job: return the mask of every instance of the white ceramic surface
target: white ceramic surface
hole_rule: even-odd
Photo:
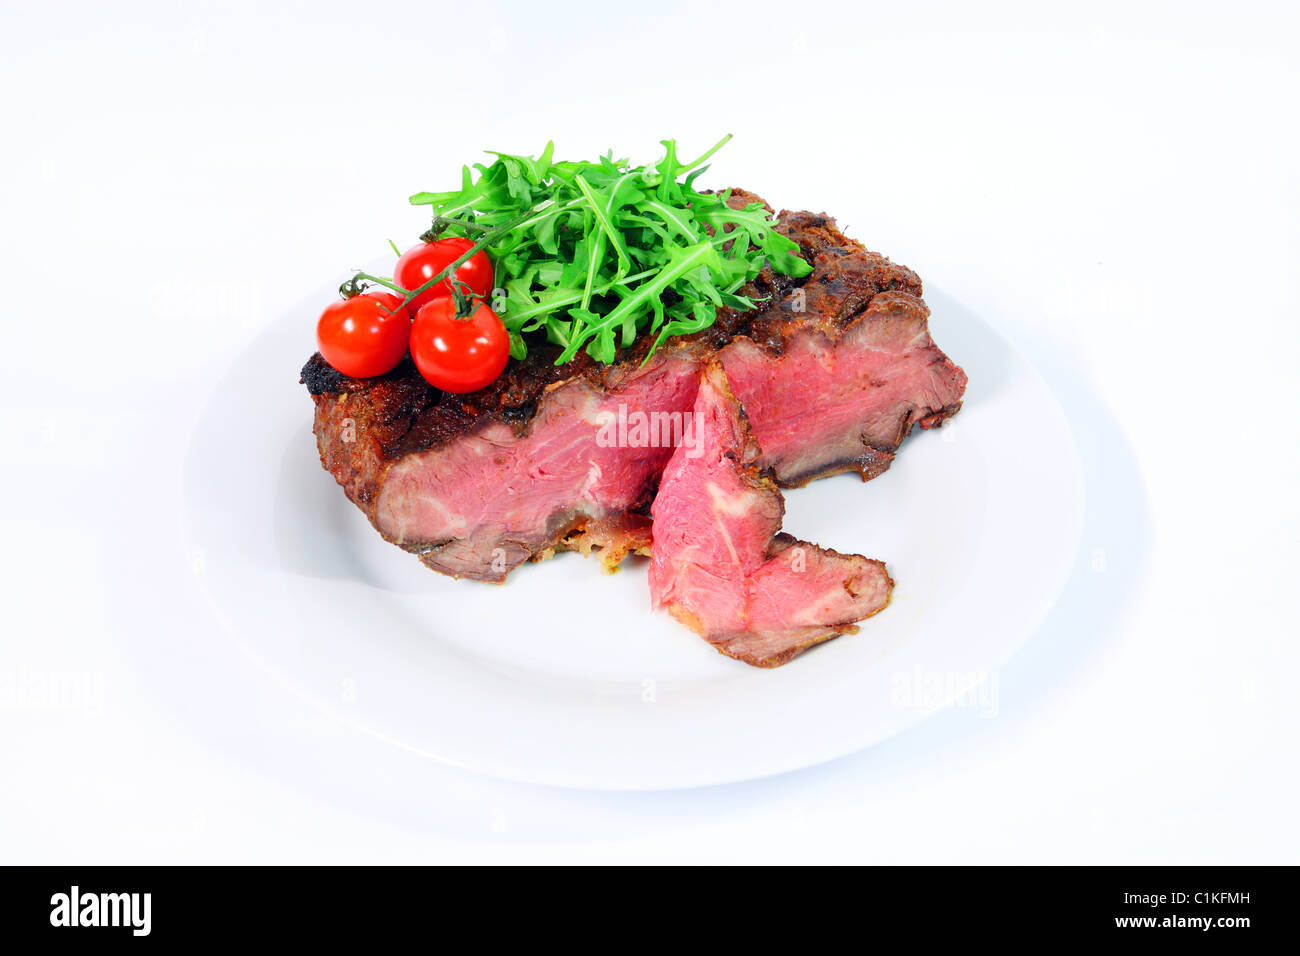
[[[946,428],[910,437],[890,471],[869,484],[844,475],[787,493],[786,531],[822,545],[884,559],[897,583],[892,604],[853,635],[830,642],[771,672],[724,658],[668,617],[650,612],[644,560],[628,561],[618,575],[604,576],[597,561],[569,555],[517,570],[504,588],[443,578],[380,539],[319,464],[310,428],[311,403],[296,374],[310,350],[316,295],[259,339],[214,391],[187,458],[190,544],[202,555],[205,585],[233,640],[296,693],[370,734],[445,762],[500,777],[566,786],[608,789],[676,788],[742,780],[812,765],[863,748],[905,729],[994,673],[1033,633],[1056,597],[1078,548],[1083,486],[1070,428],[1046,384],[1005,339],[959,303],[930,289],[934,338],[971,376],[965,408]]]

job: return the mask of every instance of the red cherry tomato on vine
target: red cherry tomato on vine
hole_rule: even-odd
[[[326,308],[320,318],[317,329],[318,348],[327,363],[345,375],[358,378],[377,376],[392,370],[402,359],[407,350],[410,336],[410,314],[401,297],[394,294],[371,292],[333,303]]]
[[[458,318],[456,302],[450,296],[433,300],[418,311],[411,330],[410,348],[413,359],[422,376],[431,384],[445,391],[457,393],[473,392],[490,384],[500,376],[509,356],[509,336],[499,317],[483,303],[475,303],[468,318]]]
[[[403,289],[414,290],[435,276],[472,247],[473,241],[462,237],[449,237],[411,247],[399,260],[394,270],[394,282]],[[455,277],[468,285],[479,298],[485,299],[490,296],[493,288],[494,273],[491,261],[484,250],[480,250],[456,270]],[[413,313],[426,304],[438,298],[452,296],[450,283],[445,280],[415,298],[411,304]]]

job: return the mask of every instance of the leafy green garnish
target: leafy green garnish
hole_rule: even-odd
[[[729,192],[709,195],[694,188],[706,160],[730,139],[729,135],[698,159],[684,163],[677,158],[675,140],[664,140],[665,156],[657,163],[635,167],[609,153],[594,162],[554,161],[551,142],[538,158],[499,153],[491,164],[463,168],[459,191],[415,194],[410,203],[432,206],[435,235],[465,236],[483,244],[496,265],[497,284],[506,294],[493,302],[510,335],[512,357],[525,358],[528,336],[541,335],[562,349],[557,365],[570,360],[583,348],[600,363],[613,362],[617,348],[630,346],[641,334],[655,335],[650,354],[669,336],[697,332],[713,324],[719,307],[753,309],[754,303],[736,291],[759,274],[766,260],[778,273],[799,277],[812,271],[795,243],[775,230],[775,221],[758,202],[736,210],[728,205]]]

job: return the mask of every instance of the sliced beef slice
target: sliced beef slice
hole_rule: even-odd
[[[887,605],[893,584],[882,562],[855,555],[844,555],[780,534],[784,505],[782,494],[761,462],[763,455],[740,404],[731,392],[721,360],[707,362],[695,399],[689,436],[669,460],[651,509],[654,536],[650,572],[651,599],[726,654],[755,666],[776,667],[809,647],[857,628],[853,625]]]

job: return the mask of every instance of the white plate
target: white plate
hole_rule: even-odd
[[[370,734],[450,764],[517,780],[600,789],[662,789],[732,782],[804,767],[858,750],[907,728],[999,669],[1036,629],[1061,588],[1079,544],[1083,482],[1069,426],[1044,381],[999,334],[954,300],[930,290],[934,338],[971,377],[964,410],[944,429],[910,437],[890,471],[868,484],[844,475],[787,493],[786,531],[828,547],[884,559],[897,583],[891,605],[854,634],[823,645],[770,672],[723,657],[665,615],[650,613],[644,560],[606,577],[596,560],[570,555],[518,569],[504,587],[443,578],[380,538],[320,466],[310,428],[311,403],[297,371],[312,350],[313,321],[325,291],[264,334],[216,388],[186,460],[190,531],[210,597],[238,642],[287,687]]]

